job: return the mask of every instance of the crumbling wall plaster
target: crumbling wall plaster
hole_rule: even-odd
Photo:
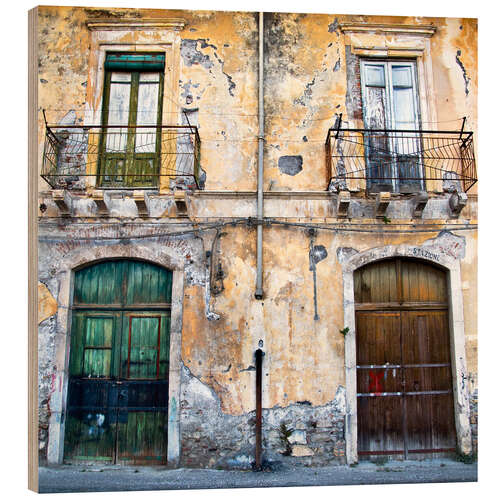
[[[251,469],[254,463],[255,449],[255,410],[237,416],[225,414],[222,410],[218,395],[193,375],[187,367],[183,367],[181,377],[181,464],[185,466]],[[263,462],[266,468],[277,468],[283,463],[289,463],[309,465],[324,465],[330,463],[345,463],[344,421],[345,411],[345,389],[340,385],[330,403],[316,408],[306,401],[282,407],[263,408]],[[289,439],[291,452],[286,448],[281,426],[294,431]]]

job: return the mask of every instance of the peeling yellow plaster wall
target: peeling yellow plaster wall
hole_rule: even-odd
[[[266,138],[265,157],[265,188],[275,190],[324,190],[327,186],[324,143],[327,131],[334,123],[336,114],[342,113],[346,124],[357,125],[345,110],[346,84],[345,38],[338,26],[341,22],[356,22],[419,25],[432,24],[438,29],[431,39],[433,78],[438,124],[427,124],[432,128],[460,129],[459,117],[468,116],[467,128],[476,129],[477,69],[477,21],[472,19],[464,19],[296,14],[266,14],[265,83]],[[79,118],[83,117],[86,95],[93,95],[88,76],[89,36],[85,23],[87,19],[106,17],[127,18],[133,15],[144,18],[174,17],[184,19],[186,23],[180,34],[181,40],[197,41],[196,50],[208,63],[191,62],[181,55],[179,59],[179,89],[164,89],[180,95],[173,104],[171,123],[180,122],[181,108],[199,108],[202,166],[207,173],[206,190],[256,190],[258,46],[256,13],[200,12],[172,10],[89,9],[62,7],[41,7],[39,11],[40,67],[40,111],[44,108],[51,123],[56,123],[70,110],[75,110]],[[278,168],[279,156],[303,155],[303,170],[294,176],[283,174]],[[468,95],[465,94],[464,72],[457,61],[457,56],[463,65],[468,82]],[[40,146],[43,138],[43,121],[40,114]],[[387,43],[398,44],[398,37],[389,37]]]
[[[268,407],[306,400],[317,406],[332,400],[338,386],[345,384],[343,336],[338,331],[344,327],[341,267],[336,257],[337,247],[352,247],[359,251],[398,243],[420,244],[430,237],[429,233],[399,236],[319,233],[315,244],[325,246],[329,256],[318,264],[318,321],[314,320],[313,276],[309,268],[309,239],[303,230],[270,227],[264,229],[264,301],[256,301],[253,296],[255,283],[255,235],[252,229],[229,228],[221,241],[221,258],[225,274],[225,291],[210,303],[222,319],[208,322],[205,315],[205,289],[195,286],[185,288],[181,359],[192,372],[220,395],[223,412],[238,414],[255,409],[254,392],[253,352],[262,338],[265,356],[264,405]],[[265,105],[266,110],[265,189],[286,191],[325,190],[327,186],[324,142],[328,128],[332,126],[337,112],[352,126],[357,123],[346,112],[345,38],[337,26],[343,21],[372,23],[431,24],[438,28],[431,40],[433,79],[439,122],[434,128],[460,128],[450,121],[469,114],[471,128],[476,129],[477,68],[475,20],[401,17],[277,14],[266,16],[268,35],[266,52]],[[255,13],[205,12],[41,7],[39,20],[40,60],[39,89],[40,109],[46,109],[49,122],[56,123],[70,110],[76,110],[78,119],[83,117],[88,89],[89,34],[84,22],[91,17],[178,17],[187,21],[180,40],[196,40],[195,50],[210,62],[206,67],[179,55],[179,98],[173,109],[198,108],[199,129],[202,143],[202,166],[207,174],[206,190],[256,190],[257,142],[257,22]],[[476,261],[475,238],[467,233],[467,254],[462,266],[465,304],[465,323],[469,369],[476,371]],[[277,166],[281,155],[303,155],[303,170],[294,176],[282,174]],[[331,216],[314,208],[313,201],[305,200],[295,216]],[[255,202],[238,200],[225,216],[229,217],[244,206],[248,211]],[[470,80],[466,96],[463,73],[456,60],[457,52]],[[39,128],[40,148],[42,152],[44,128],[40,113]],[[174,114],[172,121],[180,121],[180,114]],[[41,180],[39,189],[48,189]]]
[[[322,405],[332,400],[339,385],[345,385],[344,352],[344,336],[338,331],[344,328],[342,269],[336,254],[338,247],[351,247],[361,252],[372,248],[403,244],[419,245],[431,238],[435,238],[438,233],[421,233],[401,235],[351,234],[336,235],[320,230],[314,244],[324,246],[329,256],[317,264],[317,295],[319,320],[314,320],[313,274],[309,269],[309,237],[303,229],[270,227],[264,229],[264,300],[256,301],[253,297],[255,282],[254,236],[251,230],[239,228],[228,228],[221,242],[221,260],[225,276],[223,293],[213,300],[213,310],[222,317],[217,321],[208,321],[205,317],[204,289],[197,287],[188,288],[185,295],[182,358],[193,374],[212,387],[221,399],[223,411],[232,414],[239,414],[250,411],[255,407],[253,372],[245,370],[254,364],[253,354],[262,338],[264,353],[264,407],[285,406],[294,402],[308,400],[313,405]],[[468,288],[464,293],[464,304],[475,303],[476,272],[474,263],[475,237],[466,233],[466,257],[462,265],[462,279]],[[474,306],[470,308],[466,305],[464,312],[469,372],[476,372],[475,349],[477,337]]]

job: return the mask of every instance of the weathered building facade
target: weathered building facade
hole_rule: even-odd
[[[39,215],[39,447],[41,460],[50,463],[89,461],[207,467],[250,467],[254,461],[291,460],[306,464],[351,463],[381,455],[410,459],[453,452],[474,454],[477,444],[477,203],[473,137],[477,118],[477,21],[472,19],[354,16],[42,7],[38,8]]]

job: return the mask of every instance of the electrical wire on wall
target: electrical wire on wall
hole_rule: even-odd
[[[383,235],[388,234],[402,234],[429,233],[445,231],[464,231],[477,230],[477,224],[410,224],[400,228],[388,228],[386,223],[373,223],[354,225],[342,223],[307,223],[286,221],[273,218],[263,218],[263,226],[279,226],[292,228],[313,229],[320,231],[328,231],[338,233],[367,233]],[[249,227],[257,226],[257,220],[251,217],[234,219],[227,221],[205,223],[197,222],[197,227],[180,231],[163,232],[133,235],[99,236],[40,236],[39,241],[86,241],[109,240],[126,240],[188,236],[215,229],[220,229],[232,226],[235,227],[243,224]],[[124,228],[124,223],[117,223],[115,227]],[[403,226],[403,224],[392,223],[391,226]],[[157,223],[156,226],[164,226],[166,223]],[[50,225],[42,223],[42,227]],[[96,224],[90,223],[85,223],[92,226]],[[60,228],[58,223],[53,226]],[[139,225],[144,226],[144,222]]]

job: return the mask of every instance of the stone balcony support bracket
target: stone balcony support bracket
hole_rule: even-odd
[[[462,210],[465,206],[467,202],[467,196],[464,192],[458,191],[454,191],[450,196],[449,201],[449,205],[451,213],[451,218],[458,218]]]
[[[375,213],[377,218],[381,218],[385,217],[387,209],[389,205],[391,198],[391,192],[379,192],[377,195],[375,205]]]
[[[97,207],[99,216],[104,216],[108,215],[108,208],[105,202],[104,195],[104,191],[100,190],[95,190],[92,195],[92,198]]]
[[[144,191],[140,190],[141,191],[134,191],[133,195],[133,199],[137,207],[139,217],[144,217],[148,216],[148,209],[146,201],[146,196]]]
[[[186,192],[181,190],[174,190],[174,200],[176,208],[176,217],[188,217],[188,210]]]
[[[424,210],[427,204],[429,199],[429,195],[426,191],[422,191],[417,193],[413,196],[412,203],[412,216],[415,218],[421,218]]]
[[[52,198],[58,208],[60,212],[61,216],[66,217],[71,215],[71,202],[69,193],[65,190],[52,190]]]
[[[350,203],[350,192],[348,191],[339,191],[337,199],[337,217],[341,217],[344,218],[348,216],[348,211]]]

